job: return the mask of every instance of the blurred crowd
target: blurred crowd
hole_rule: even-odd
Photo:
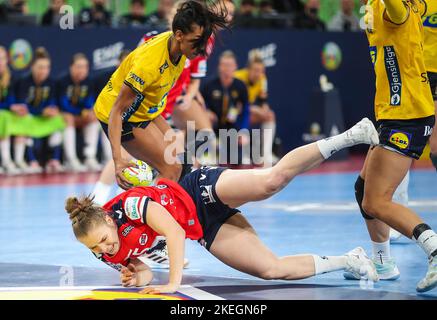
[[[237,9],[234,22],[234,28],[286,28],[337,31],[359,31],[359,0],[236,0]],[[170,12],[174,2],[173,0],[130,0],[128,13],[119,15],[109,10],[111,0],[90,0],[90,7],[84,7],[74,16],[75,26],[86,27],[96,27],[100,26],[115,27],[144,27],[152,29],[166,27],[167,17]],[[0,24],[17,25],[31,25],[58,26],[62,15],[60,10],[63,5],[69,4],[69,0],[50,0],[47,10],[40,16],[29,13],[28,0],[4,0],[0,7]],[[148,1],[158,1],[156,10],[148,14]]]

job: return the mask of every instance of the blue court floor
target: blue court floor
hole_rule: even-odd
[[[19,297],[34,297],[28,291],[24,296],[16,295],[18,290],[29,290],[34,293],[45,289],[56,290],[37,297],[50,299],[74,297],[70,293],[55,291],[68,285],[69,290],[111,290],[129,295],[137,289],[122,290],[118,282],[118,275],[108,267],[95,259],[89,251],[75,240],[68,217],[64,210],[65,197],[92,192],[93,183],[61,184],[20,187],[0,187],[0,299]],[[371,255],[371,248],[365,226],[354,200],[353,186],[358,173],[344,173],[312,174],[298,177],[283,191],[269,200],[244,206],[242,211],[255,228],[263,241],[278,255],[313,253],[324,255],[340,255],[358,246],[362,246]],[[392,246],[392,254],[397,261],[402,276],[398,281],[373,283],[343,280],[341,271],[298,281],[263,281],[231,269],[216,259],[195,242],[187,240],[186,255],[190,262],[190,267],[184,271],[184,286],[179,297],[198,299],[218,298],[233,299],[437,299],[437,289],[426,294],[418,295],[415,290],[416,284],[426,273],[427,261],[425,254],[411,241],[405,238]],[[411,172],[409,192],[410,196],[410,206],[429,224],[437,230],[437,174],[431,170],[417,170]],[[166,270],[158,269],[155,281],[166,281]],[[69,271],[73,277],[64,278]],[[117,297],[113,292],[112,298]]]

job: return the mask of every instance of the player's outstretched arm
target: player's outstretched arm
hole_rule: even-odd
[[[409,8],[404,4],[402,0],[386,0],[384,1],[386,8],[388,17],[392,22],[396,24],[400,24],[404,23],[407,19],[409,15]]]
[[[185,232],[173,217],[164,207],[157,203],[149,201],[146,216],[146,223],[154,230],[161,235],[166,237],[167,247],[168,245],[169,266],[170,270],[169,275],[169,283],[166,285],[147,287],[140,292],[144,294],[167,293],[172,293],[176,291],[181,284],[184,264],[185,240]]]

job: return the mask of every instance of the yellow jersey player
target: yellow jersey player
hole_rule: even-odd
[[[424,223],[418,215],[408,208],[392,201],[393,194],[411,166],[413,160],[420,157],[431,134],[435,119],[435,112],[423,55],[424,36],[422,22],[423,17],[437,12],[437,1],[433,0],[384,0],[369,0],[367,4],[367,33],[372,61],[375,69],[376,79],[375,112],[379,127],[380,144],[369,151],[363,168],[355,184],[356,198],[368,228],[373,247],[373,260],[381,280],[393,280],[398,278],[400,274],[394,260],[390,255],[389,226],[416,242],[425,252],[429,260],[428,273],[418,284],[416,290],[420,292],[428,291],[437,285],[437,236],[430,226]],[[346,273],[345,278],[354,278]]]
[[[192,59],[198,55],[205,53],[208,39],[220,29],[226,28],[226,14],[224,6],[215,4],[208,5],[199,1],[188,0],[180,6],[172,22],[172,31],[163,33],[151,39],[136,49],[122,62],[98,97],[94,108],[96,115],[110,140],[117,182],[124,190],[133,186],[122,175],[123,169],[133,165],[121,157],[121,145],[135,158],[146,162],[157,170],[161,176],[177,181],[185,171],[181,164],[170,159],[165,159],[166,149],[170,144],[164,137],[171,128],[160,115],[165,107],[167,95],[183,70],[186,58]]]
[[[275,113],[270,107],[268,103],[268,84],[265,72],[265,65],[263,60],[259,55],[255,55],[248,60],[247,68],[241,69],[235,72],[235,77],[245,83],[247,88],[250,106],[250,121],[251,125],[261,125],[263,136],[263,148],[264,154],[263,161],[265,167],[270,167],[275,160],[273,156],[272,149],[275,135],[276,125]]]
[[[423,22],[425,39],[424,44],[424,53],[425,63],[432,94],[434,100],[435,110],[437,113],[437,14],[435,14],[426,17]],[[431,158],[433,165],[437,170],[437,130],[434,130],[430,138]]]

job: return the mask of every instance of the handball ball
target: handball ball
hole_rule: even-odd
[[[129,162],[136,164],[137,167],[131,167],[125,168],[122,172],[123,175],[134,187],[139,186],[148,186],[152,184],[154,179],[152,167],[146,163],[140,160],[132,160]]]

